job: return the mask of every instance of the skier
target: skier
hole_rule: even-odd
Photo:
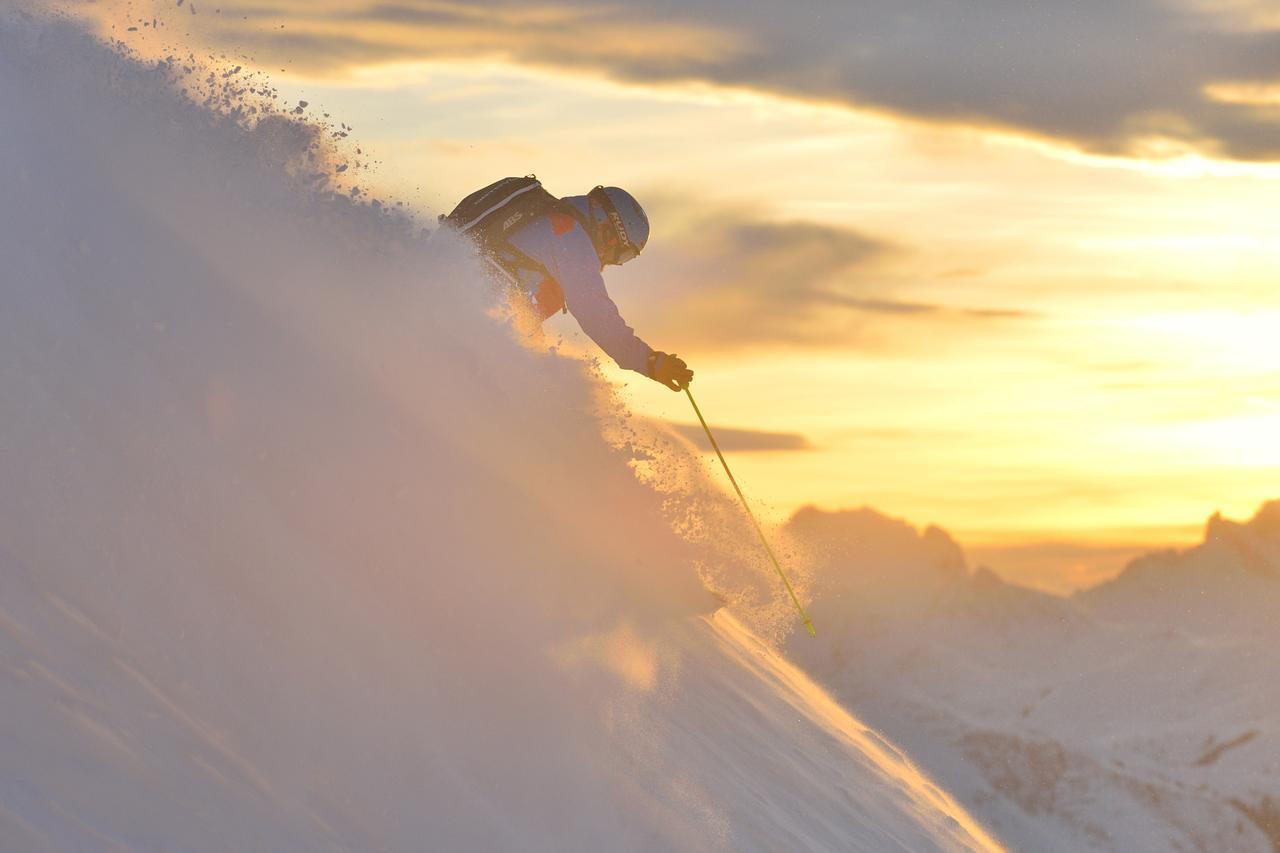
[[[652,349],[627,325],[608,293],[602,274],[606,265],[620,265],[636,257],[645,246],[650,232],[648,218],[634,197],[621,188],[597,186],[586,195],[555,199],[533,176],[501,180],[466,197],[443,222],[474,238],[485,258],[532,309],[539,324],[560,311],[572,314],[583,330],[621,367],[644,375],[678,392],[692,381],[693,373],[679,356]]]

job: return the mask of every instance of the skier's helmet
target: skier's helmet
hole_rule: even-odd
[[[644,211],[632,195],[620,188],[596,186],[587,197],[598,209],[597,217],[602,218],[601,239],[596,246],[603,264],[622,264],[637,256],[646,245],[650,229],[648,219]]]

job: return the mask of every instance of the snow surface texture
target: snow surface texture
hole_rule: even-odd
[[[867,850],[998,849],[998,845],[887,742],[861,725],[715,605],[693,568],[715,569],[717,498],[698,493],[699,463],[691,456],[639,463],[673,469],[661,490],[637,478],[625,423],[602,424],[594,413],[609,390],[583,363],[528,349],[492,317],[474,259],[456,242],[423,240],[412,224],[375,206],[301,188],[327,185],[325,131],[300,119],[266,118],[253,129],[175,94],[175,67],[144,66],[62,25],[0,18],[0,587],[0,847],[7,850]]]
[[[1136,561],[1114,580],[1066,599],[1010,585],[983,568],[970,575],[960,549],[937,527],[922,532],[869,510],[839,513],[801,512],[790,523],[791,533],[806,542],[821,563],[812,580],[814,621],[825,628],[817,644],[798,632],[787,649],[853,710],[888,733],[1015,849],[1139,851],[1280,851],[1280,512],[1280,502],[1272,502],[1246,524],[1212,517],[1203,544],[1187,551],[1158,553]]]

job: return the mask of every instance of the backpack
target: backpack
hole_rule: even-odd
[[[448,226],[472,239],[484,257],[515,282],[517,269],[526,269],[545,272],[542,266],[509,243],[508,237],[521,227],[548,213],[559,212],[571,215],[590,233],[582,215],[573,205],[561,201],[546,190],[534,175],[522,177],[507,177],[474,192],[464,198],[451,213],[440,217],[440,224]],[[500,256],[500,252],[514,256],[514,262]]]

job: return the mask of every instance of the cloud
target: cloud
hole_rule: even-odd
[[[427,59],[505,59],[544,65],[612,71],[616,64],[643,66],[664,77],[681,76],[691,62],[722,62],[745,50],[742,36],[714,25],[668,19],[660,15],[635,16],[595,4],[554,3],[446,2],[427,0],[393,3],[343,2],[332,0],[226,0],[214,13],[182,19],[183,28],[211,37],[223,47],[250,51],[264,61],[288,63],[297,71],[340,73],[356,65]]]
[[[1280,111],[1266,99],[1226,97],[1221,93],[1268,91],[1280,77],[1280,19],[1266,3],[1196,0],[1030,0],[1020,3],[991,0],[941,4],[912,0],[828,0],[801,5],[752,0],[691,0],[682,4],[642,0],[612,6],[579,0],[539,3],[492,0],[463,3],[432,0],[366,3],[319,0],[220,0],[222,15],[210,24],[225,46],[240,47],[252,41],[268,58],[291,61],[295,67],[336,69],[361,61],[499,56],[517,61],[593,70],[644,83],[697,79],[883,110],[928,120],[997,126],[1065,141],[1093,152],[1140,155],[1169,149],[1168,141],[1217,155],[1256,160],[1280,158]]]
[[[912,255],[905,247],[850,229],[816,223],[743,221],[721,214],[685,224],[672,238],[647,250],[643,269],[626,270],[637,285],[617,289],[616,295],[638,327],[665,340],[721,349],[769,344],[862,348],[878,346],[877,338],[889,323],[987,323],[1027,316],[1022,312],[983,308],[963,308],[899,298],[898,293],[909,284],[893,265]]]
[[[850,272],[892,252],[891,244],[851,230],[811,223],[774,223],[737,221],[711,217],[685,227],[666,244],[652,246],[646,256],[641,291],[652,296],[635,312],[642,326],[674,339],[725,346],[748,345],[763,342],[820,342],[847,337],[846,330],[831,330],[831,321],[861,311],[856,303],[867,300],[872,294],[856,292],[861,281]],[[843,275],[851,280],[841,290],[834,281]]]
[[[725,452],[784,451],[810,450],[814,447],[805,436],[799,434],[716,427],[715,431],[716,441]],[[679,434],[701,449],[711,452],[713,449],[700,424],[676,424],[670,426]]]

